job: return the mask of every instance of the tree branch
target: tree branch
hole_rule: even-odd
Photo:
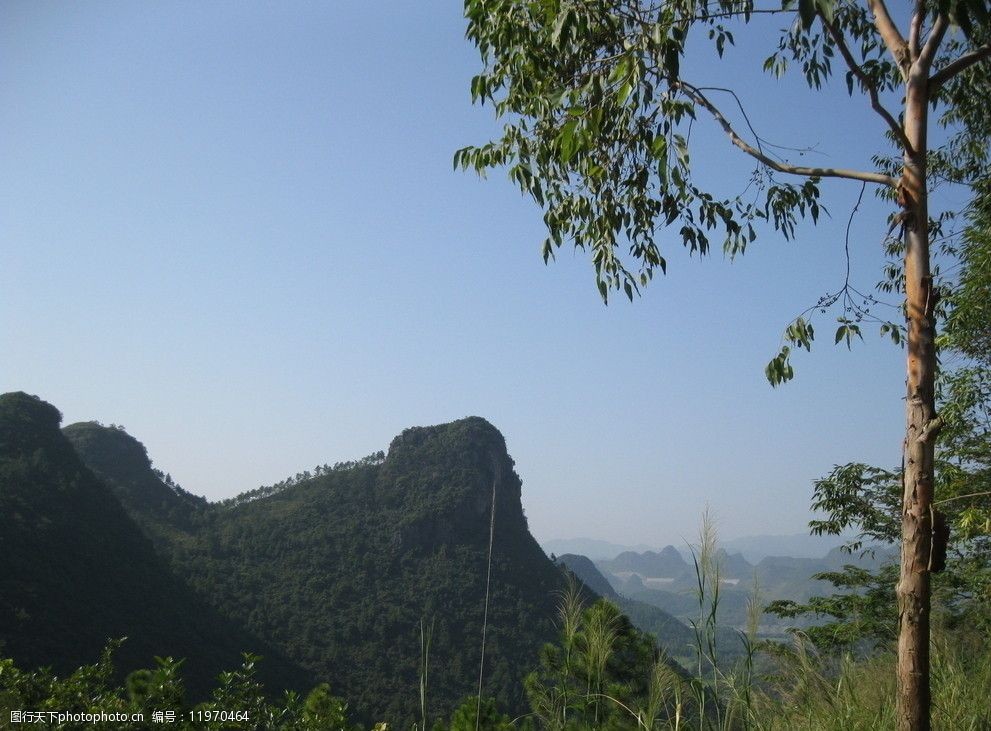
[[[935,91],[947,81],[957,74],[974,64],[987,59],[991,56],[991,44],[986,44],[960,57],[931,76],[929,80],[929,86],[931,91]]]
[[[937,18],[924,45],[919,52],[916,62],[916,65],[927,74],[935,57],[938,48],[941,43],[949,24],[948,19],[944,14],[940,14]]]
[[[677,18],[678,22],[692,23],[698,21],[704,21],[718,19],[733,19],[739,17],[746,17],[758,15],[792,14],[796,11],[779,8],[768,8],[764,9],[752,8],[748,10],[734,10],[714,12],[689,16],[681,16]],[[629,11],[622,7],[616,8],[616,15],[639,24],[643,27],[651,26],[655,23],[647,18],[658,12],[662,6],[653,5],[647,8],[637,7],[635,11]]]
[[[860,82],[863,88],[867,90],[870,97],[872,108],[882,117],[906,151],[913,153],[913,148],[902,127],[890,112],[880,103],[878,90],[876,86],[863,70],[861,66],[856,62],[843,37],[834,24],[827,21],[826,17],[820,12],[820,17],[824,26],[846,62],[848,67]]]
[[[922,29],[925,17],[925,5],[924,0],[916,0],[910,23],[910,29],[908,42],[908,46],[910,57],[913,61],[918,57],[921,46],[921,37]]]
[[[934,440],[945,424],[942,416],[938,416],[926,423],[917,438],[917,442],[924,442]]]
[[[991,492],[986,491],[972,493],[956,496],[933,502],[934,505],[942,504],[966,498],[991,496]]]
[[[728,120],[697,87],[680,80],[671,81],[671,87],[680,90],[710,113],[728,136],[733,144],[744,152],[770,168],[779,172],[808,177],[832,177],[856,180],[878,184],[896,188],[898,183],[895,179],[884,174],[848,169],[796,166],[779,162],[748,143],[737,134]]]
[[[906,42],[893,21],[883,0],[868,0],[868,4],[874,16],[874,24],[901,71],[903,78],[907,78],[906,68],[909,62],[910,53]]]

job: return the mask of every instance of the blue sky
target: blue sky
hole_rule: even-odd
[[[796,358],[797,381],[773,391],[762,374],[789,320],[843,281],[843,233],[860,184],[840,182],[823,185],[831,217],[789,243],[768,232],[738,261],[690,258],[673,238],[667,247],[669,270],[636,301],[601,304],[586,256],[565,249],[551,266],[541,264],[541,212],[497,172],[485,180],[451,169],[452,152],[499,132],[490,109],[471,106],[467,83],[480,67],[475,50],[464,40],[460,3],[32,2],[0,4],[0,389],[34,392],[63,410],[66,423],[94,419],[122,424],[147,446],[154,461],[192,492],[218,499],[326,462],[355,458],[383,448],[403,428],[481,414],[503,431],[524,483],[523,502],[538,539],[580,536],[659,546],[692,535],[705,504],[711,505],[724,536],[804,531],[812,481],[835,464],[857,459],[892,466],[899,461],[904,367],[902,352],[871,334],[851,352],[831,345],[835,314],[819,320],[819,348]],[[776,37],[760,28],[722,65],[702,52],[694,59],[698,82],[736,87],[762,135],[785,145],[817,145],[811,159],[833,165],[864,165],[882,138],[882,124],[841,91],[810,94],[798,80],[774,81],[758,72]],[[695,156],[700,174],[717,190],[739,190],[752,166],[709,125],[698,124]],[[885,210],[868,194],[852,228],[854,284],[869,290],[879,276]]]

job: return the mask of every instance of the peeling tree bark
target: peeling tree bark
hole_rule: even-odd
[[[898,728],[902,731],[928,731],[930,727],[930,569],[934,467],[935,407],[934,397],[936,364],[934,311],[936,294],[933,288],[930,266],[926,172],[928,91],[928,70],[916,64],[910,71],[906,85],[904,129],[912,149],[905,151],[903,173],[900,189],[904,227],[905,258],[904,262],[907,332],[906,431],[903,452],[903,499],[900,579],[897,588],[899,615],[898,657]]]

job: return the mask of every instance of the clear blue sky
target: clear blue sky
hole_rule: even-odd
[[[219,499],[325,462],[354,458],[384,448],[402,428],[481,414],[503,431],[524,483],[524,506],[539,539],[579,536],[662,545],[693,534],[704,505],[711,504],[725,536],[804,531],[813,478],[850,459],[897,465],[903,416],[903,354],[872,335],[852,353],[832,346],[833,315],[820,321],[818,350],[796,357],[797,381],[773,391],[762,375],[788,321],[843,280],[842,233],[860,185],[842,182],[823,186],[833,216],[789,244],[768,233],[740,261],[690,258],[673,238],[668,246],[669,272],[636,301],[601,305],[587,258],[566,250],[551,267],[541,264],[541,213],[498,173],[485,180],[451,169],[453,150],[486,140],[498,130],[490,109],[471,107],[467,83],[479,68],[457,3],[48,2],[0,4],[0,389],[34,392],[63,410],[66,423],[91,419],[122,424],[146,445],[155,463],[195,493]],[[700,53],[696,80],[738,87],[762,135],[785,145],[820,145],[814,160],[836,165],[863,165],[882,137],[882,125],[843,94],[810,95],[799,82],[776,82],[758,74],[773,37],[758,30],[758,37],[721,66]],[[879,277],[885,212],[868,194],[853,227],[854,283],[868,290]],[[706,123],[698,124],[696,160],[713,188],[740,189],[751,165]],[[800,94],[786,107],[776,100],[793,90]]]

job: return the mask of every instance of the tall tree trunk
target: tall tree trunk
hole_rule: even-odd
[[[926,171],[928,92],[928,69],[911,68],[906,89],[904,128],[912,149],[905,151],[900,193],[904,226],[907,339],[907,368],[906,431],[903,452],[903,500],[900,578],[897,588],[899,615],[898,657],[898,727],[900,731],[928,731],[930,727],[930,560],[932,541],[932,511],[934,476],[935,407],[934,397],[936,366],[934,311],[936,295],[930,271]]]

